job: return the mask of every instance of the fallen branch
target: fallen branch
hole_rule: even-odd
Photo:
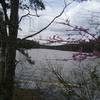
[[[28,53],[25,53],[24,49],[17,49],[19,52],[25,56],[27,61],[28,61],[29,64],[34,64],[36,63],[32,60],[31,59],[31,58]]]

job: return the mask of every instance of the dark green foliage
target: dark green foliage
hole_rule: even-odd
[[[45,4],[44,6],[43,0],[26,0],[29,2],[27,3],[26,4],[24,0],[20,0],[19,5],[20,8],[23,9],[27,9],[28,8],[29,10],[30,7],[35,10],[44,10],[45,8]],[[5,8],[9,9],[11,5],[10,2],[10,0],[0,0],[0,3],[4,2],[5,2],[5,6],[4,8]],[[4,4],[4,3],[3,3],[3,4]]]
[[[28,0],[30,1],[30,5],[33,9],[33,6],[36,11],[38,9],[41,10],[45,9],[44,2],[43,4],[42,0]]]
[[[17,47],[18,49],[21,48],[29,49],[34,48],[39,48],[40,46],[41,45],[37,42],[30,40],[25,40],[17,39],[16,49]],[[1,39],[1,36],[0,38]],[[1,44],[1,41],[0,42]],[[1,45],[0,44],[0,46],[1,46]]]
[[[82,48],[83,48],[83,52],[92,52],[95,47],[94,48],[95,44],[93,43],[88,43],[87,41],[87,43],[73,44],[67,44],[55,46],[49,46],[41,45],[41,48],[53,49],[58,50],[71,51],[78,51]],[[99,47],[98,48],[100,47],[100,45],[95,48]]]
[[[67,44],[67,43],[63,45],[51,46],[41,45],[41,48],[56,49],[57,50],[72,51],[79,51],[82,47],[83,52],[92,52],[95,51],[93,50],[100,51],[100,37],[98,37],[96,41],[94,40],[89,41],[91,42],[81,42],[77,44]]]
[[[17,39],[17,48],[23,48],[28,49],[35,48],[39,48],[40,46],[41,45],[37,42],[30,40],[25,40]]]

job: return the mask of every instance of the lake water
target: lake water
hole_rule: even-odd
[[[51,69],[53,68],[57,71],[63,75],[63,77],[66,77],[72,69],[76,68],[80,62],[78,61],[74,61],[72,57],[75,52],[65,51],[54,50],[46,49],[33,49],[29,50],[24,51],[29,54],[30,59],[36,63],[34,64],[30,64],[27,60],[27,59],[24,55],[19,52],[17,52],[17,60],[20,62],[17,64],[16,73],[16,80],[20,80],[26,83],[28,82],[32,83],[31,86],[29,85],[30,88],[36,87],[36,84],[38,84],[45,88],[48,83],[51,84],[52,82],[52,84],[58,81],[57,80],[57,79],[55,75],[53,74]],[[88,64],[89,60],[87,60],[89,59],[85,60],[85,64],[87,62]],[[95,61],[93,60],[91,60],[91,63]],[[44,84],[46,85],[43,85]]]
[[[66,100],[66,98],[65,97],[61,95],[62,87],[62,86],[59,82],[56,76],[52,71],[52,68],[61,75],[65,80],[69,75],[71,70],[78,68],[80,63],[82,63],[84,65],[88,65],[88,63],[92,65],[95,65],[98,61],[100,64],[100,58],[92,57],[88,58],[81,62],[77,60],[74,61],[72,56],[77,52],[63,51],[56,50],[44,49],[32,49],[30,50],[29,50],[24,51],[28,54],[29,58],[28,60],[23,54],[17,51],[17,58],[16,56],[18,63],[17,62],[16,73],[16,78],[15,78],[18,83],[16,86],[21,88],[36,89],[41,89],[45,94],[46,99],[44,100]],[[28,63],[29,59],[30,59],[36,63],[32,64],[29,61]]]

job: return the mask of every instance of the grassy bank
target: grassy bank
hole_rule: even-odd
[[[38,90],[26,89],[22,89],[16,88],[14,92],[13,100],[42,100],[42,96],[41,95],[42,93]]]

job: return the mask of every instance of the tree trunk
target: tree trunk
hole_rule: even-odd
[[[9,47],[7,47],[7,55],[6,55],[6,77],[5,77],[5,87],[4,88],[5,89],[5,99],[4,100],[13,100],[11,99],[13,95],[13,91],[14,91],[14,77],[15,77],[15,68],[16,68],[16,65],[15,65],[15,58],[16,58],[16,48],[15,47],[10,47],[11,45],[8,45]],[[13,46],[13,45],[12,46]]]
[[[5,72],[5,62],[6,48],[6,42],[7,36],[6,25],[3,19],[3,16],[0,16],[0,100],[1,100],[2,97],[4,93],[4,88],[3,90],[4,86],[4,82]]]
[[[8,30],[9,30],[7,34],[8,36],[8,37],[6,36],[4,31],[2,33],[3,34],[1,38],[1,51],[0,55],[2,59],[1,58],[0,65],[0,86],[1,84],[0,89],[0,100],[12,100],[13,93],[14,89],[14,81],[15,73],[16,63],[15,65],[16,57],[16,44],[18,29],[18,14],[19,4],[19,0],[12,0],[10,1],[11,3],[11,10],[10,19],[8,25]],[[7,30],[7,26],[6,28],[5,30]],[[0,31],[1,32],[1,29]],[[5,41],[6,40],[8,41]]]
[[[10,16],[9,31],[9,37],[7,43],[7,48],[6,63],[6,74],[5,83],[6,95],[4,100],[12,100],[13,93],[14,89],[14,83],[15,73],[16,63],[15,65],[16,57],[16,43],[18,31],[18,14],[19,4],[19,0],[11,0],[11,12]]]

